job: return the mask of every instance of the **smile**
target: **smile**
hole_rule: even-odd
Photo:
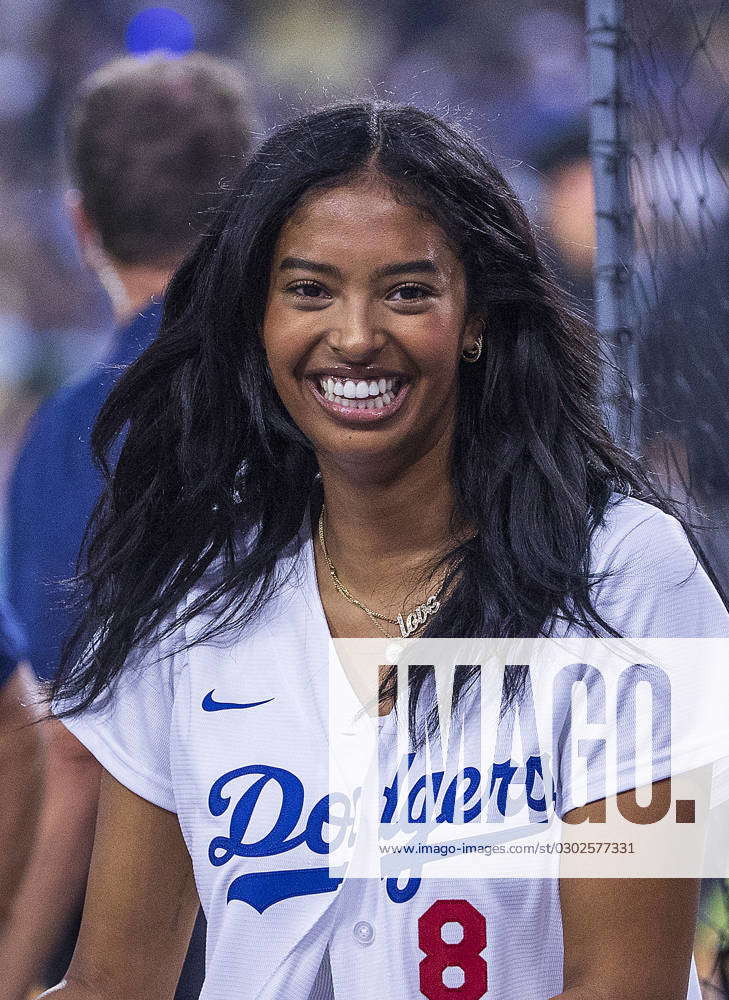
[[[409,384],[404,378],[397,376],[366,379],[349,379],[323,375],[308,380],[316,399],[328,412],[349,422],[368,423],[389,417],[399,409],[409,390]]]

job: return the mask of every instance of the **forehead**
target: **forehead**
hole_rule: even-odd
[[[397,199],[390,187],[379,177],[364,177],[339,187],[313,191],[304,196],[280,233],[275,256],[279,259],[290,254],[311,257],[343,267],[377,265],[394,258],[401,260],[431,259],[445,270],[450,270],[458,263],[456,254],[441,228],[418,208]]]

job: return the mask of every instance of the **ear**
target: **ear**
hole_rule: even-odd
[[[486,320],[481,314],[474,314],[467,319],[464,329],[462,344],[462,351],[470,353],[474,350],[480,337],[482,344],[485,333],[486,327]]]
[[[82,257],[85,263],[94,269],[98,266],[101,249],[99,234],[87,213],[80,192],[72,189],[67,191],[64,197],[64,203],[77,239]]]

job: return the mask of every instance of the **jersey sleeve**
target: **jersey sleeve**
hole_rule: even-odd
[[[638,501],[621,501],[610,510],[593,543],[593,571],[599,576],[593,591],[594,606],[601,618],[625,639],[729,639],[729,613],[696,556],[680,523],[673,517]],[[633,664],[623,677],[617,679],[614,689],[606,693],[603,677],[593,668],[576,663],[573,678],[583,685],[587,702],[614,733],[615,759],[610,760],[604,743],[598,739],[581,741],[580,755],[585,761],[588,794],[575,796],[571,776],[572,719],[568,694],[564,693],[555,732],[559,754],[556,811],[561,817],[577,805],[618,794],[637,786],[633,738],[640,720],[640,703],[634,698],[634,682],[651,679],[652,725],[652,752],[641,760],[651,766],[653,782],[719,760],[729,754],[726,726],[707,734],[707,721],[682,707],[692,702],[692,689],[702,683],[702,673],[694,661],[691,670],[671,675],[670,682],[650,664]],[[716,685],[716,671],[709,678],[708,669],[703,682]],[[727,683],[721,703],[729,703]]]
[[[170,642],[161,641],[147,647],[143,653],[132,653],[106,699],[77,714],[62,717],[61,721],[115,779],[139,796],[169,811],[177,812],[171,774],[170,747],[176,680],[184,654],[177,653]],[[71,705],[67,702],[60,701],[51,706],[56,715]]]

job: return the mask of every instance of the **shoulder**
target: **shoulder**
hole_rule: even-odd
[[[255,551],[261,537],[259,527],[235,532],[232,551],[218,554],[184,598],[184,610],[188,612],[194,608],[205,608],[190,619],[187,628],[188,641],[192,641],[213,623],[238,618],[241,613],[246,623],[242,630],[232,626],[224,642],[237,643],[260,630],[269,628],[289,618],[302,603],[302,598],[309,590],[313,572],[313,562],[310,551],[310,531],[305,522],[298,532],[278,553],[270,572],[264,568],[265,558]],[[231,588],[244,563],[261,563],[261,575],[257,583],[251,584],[246,597],[237,600],[231,596]],[[245,613],[245,607],[255,604],[255,614],[251,617]],[[259,603],[258,597],[261,592],[265,598]]]
[[[670,560],[673,564],[678,556],[683,568],[697,565],[697,560],[682,526],[676,518],[648,503],[634,498],[613,494],[601,521],[596,527],[593,534],[591,550],[591,570],[596,572],[615,567],[616,563],[627,567],[634,560],[638,559],[659,562]]]
[[[63,459],[63,405],[58,395],[45,400],[38,408],[29,423],[14,466],[8,497],[9,516],[13,529],[10,534],[11,545],[18,525],[27,519],[29,507],[35,509],[49,499],[57,470]]]
[[[59,419],[64,411],[63,397],[66,393],[62,391],[48,398],[42,402],[30,419],[21,448],[18,461],[19,468],[30,461],[58,431]]]
[[[9,491],[9,517],[15,533],[23,526],[34,532],[41,523],[54,532],[65,531],[70,521],[74,522],[74,546],[81,541],[79,535],[101,486],[101,477],[91,460],[90,436],[95,416],[96,401],[87,399],[82,386],[61,391],[42,404],[32,420],[16,462]],[[71,539],[64,539],[63,550],[67,549]]]
[[[260,605],[255,602],[260,590],[255,586],[241,596],[235,589],[236,564],[220,553],[201,576],[180,598],[155,628],[132,648],[121,669],[95,707],[88,711],[120,711],[116,706],[131,701],[155,701],[160,716],[170,712],[179,687],[186,682],[192,668],[197,675],[209,673],[213,676],[233,655],[242,656],[264,635],[274,633],[278,637],[301,633],[301,620],[307,609],[301,598],[308,579],[307,559],[301,544],[301,532],[280,552],[272,577],[267,580],[266,598]],[[57,714],[74,710],[80,699],[62,693],[52,707]],[[240,558],[255,545],[256,531],[238,535],[236,553]],[[84,672],[94,649],[93,640],[76,663],[74,675]]]
[[[50,446],[55,448],[57,443],[71,434],[75,434],[79,425],[84,424],[88,407],[96,402],[100,375],[95,372],[82,382],[63,388],[47,399],[39,406],[31,420],[20,452],[19,466],[32,461],[38,455]]]
[[[124,368],[140,354],[151,343],[159,325],[159,308],[156,304],[137,316],[127,325],[114,333],[104,355],[79,379],[64,386],[42,403],[31,420],[22,453],[30,456],[50,441],[65,438],[85,444],[92,425],[108,394]]]
[[[691,545],[684,529],[676,518],[647,503],[631,498],[614,496],[593,534],[590,567],[593,578],[593,602],[600,616],[623,636],[644,637],[729,637],[729,616],[723,602],[710,581]]]

